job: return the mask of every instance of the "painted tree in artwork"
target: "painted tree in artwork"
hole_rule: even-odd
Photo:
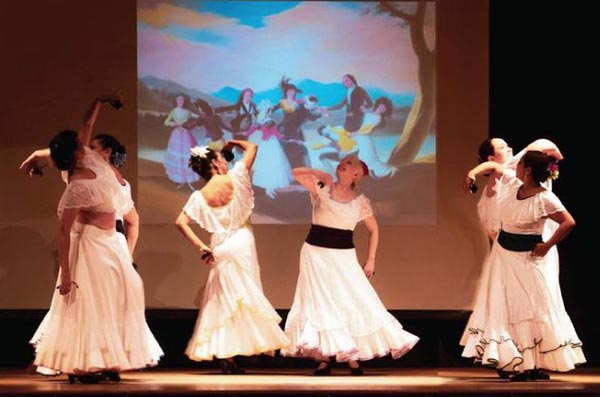
[[[379,1],[376,7],[379,12],[401,19],[403,24],[409,29],[412,46],[417,58],[418,65],[417,72],[417,85],[415,99],[400,137],[392,152],[389,162],[397,166],[401,166],[413,162],[417,156],[434,122],[436,113],[436,55],[435,46],[430,50],[426,38],[425,29],[428,22],[428,7],[434,7],[433,3],[418,1],[414,13],[405,10],[400,2]]]

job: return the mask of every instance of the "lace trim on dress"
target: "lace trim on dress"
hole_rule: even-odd
[[[59,202],[57,213],[60,218],[65,209],[72,208],[87,208],[97,206],[103,203],[103,196],[98,186],[94,182],[94,178],[89,180],[76,180],[69,183],[66,188]]]
[[[349,205],[352,210],[356,210],[357,216],[358,216],[357,221],[361,221],[373,215],[373,210],[369,199],[362,193],[350,201],[346,202],[335,201],[331,196],[331,186],[320,188],[317,184],[316,188],[317,196],[315,197],[311,196],[311,201],[317,200],[317,199],[326,204],[327,206],[337,208],[341,211],[349,211]]]

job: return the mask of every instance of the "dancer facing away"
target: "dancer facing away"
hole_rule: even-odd
[[[294,300],[284,329],[291,341],[291,346],[281,351],[281,355],[312,358],[319,362],[315,375],[329,375],[331,371],[331,358],[335,357],[338,362],[348,362],[352,375],[362,375],[363,371],[358,362],[390,354],[394,358],[398,358],[410,350],[418,342],[419,338],[405,331],[400,324],[385,308],[368,280],[375,274],[375,258],[378,242],[378,226],[368,198],[363,194],[358,194],[355,189],[364,175],[368,175],[368,168],[355,155],[342,159],[336,170],[337,179],[335,183],[329,174],[315,169],[297,168],[293,170],[294,177],[309,191],[313,209],[311,229],[300,253],[299,275]],[[369,231],[369,243],[368,256],[363,269],[358,262],[352,239],[353,231],[357,223],[362,221]]]
[[[273,355],[274,351],[288,345],[289,341],[278,325],[281,319],[263,294],[253,233],[249,221],[254,204],[254,198],[249,174],[256,156],[257,146],[249,142],[232,140],[224,147],[229,150],[235,146],[244,151],[243,157],[229,170],[223,154],[206,147],[193,147],[190,162],[191,168],[207,181],[203,188],[193,193],[177,219],[176,225],[188,241],[197,249],[200,256],[210,268],[195,329],[185,352],[191,360],[201,361],[219,359],[222,372],[228,374],[239,374],[244,372],[233,359],[238,355],[249,356],[264,353]],[[190,227],[193,220],[212,235],[210,245],[201,240]]]
[[[50,309],[32,340],[35,346],[35,365],[68,374],[70,382],[94,383],[105,379],[120,381],[119,372],[155,365],[163,353],[146,324],[143,286],[142,281],[131,265],[131,256],[115,230],[115,209],[117,205],[114,199],[118,194],[119,184],[114,171],[99,155],[88,148],[91,132],[101,106],[115,98],[101,95],[89,108],[79,133],[68,130],[60,132],[50,141],[50,148],[34,152],[20,167],[30,174],[35,171],[41,162],[49,161],[60,170],[68,171],[68,184],[58,204],[59,227],[59,276]]]
[[[463,356],[473,358],[478,362],[506,372],[513,372],[512,380],[518,381],[550,378],[541,369],[556,371],[568,371],[585,361],[580,342],[577,337],[570,319],[562,307],[556,303],[556,292],[552,290],[554,282],[548,279],[545,269],[552,268],[557,258],[548,252],[567,236],[575,225],[575,221],[556,196],[542,185],[551,175],[553,159],[542,151],[527,151],[517,164],[516,176],[497,192],[498,217],[502,226],[484,266],[489,268],[487,279],[481,282],[487,284],[487,294],[479,293],[469,324],[469,335],[464,342]],[[504,173],[504,165],[486,161],[469,172],[467,182],[471,183],[477,175],[493,172],[496,176]],[[555,221],[559,226],[545,242],[542,235],[549,221]]]

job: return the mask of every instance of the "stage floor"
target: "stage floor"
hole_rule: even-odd
[[[22,370],[0,371],[0,395],[176,395],[242,395],[246,396],[277,395],[313,396],[318,395],[364,395],[461,396],[600,396],[600,369],[582,368],[567,374],[556,374],[548,381],[513,382],[499,379],[493,371],[477,368],[419,369],[367,368],[364,376],[351,376],[346,368],[335,368],[331,377],[314,377],[309,369],[261,369],[247,368],[248,373],[244,375],[222,375],[216,370],[154,370],[124,373],[122,383],[104,383],[89,385],[69,384],[66,376],[46,377],[26,373]]]

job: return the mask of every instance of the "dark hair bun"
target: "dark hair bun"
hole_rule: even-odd
[[[53,137],[49,144],[52,159],[58,169],[61,170],[72,171],[76,164],[76,153],[79,146],[79,140],[77,132],[70,130],[63,130]]]
[[[221,153],[226,161],[229,162],[231,162],[234,158],[234,154],[232,150],[226,148],[222,150]]]

